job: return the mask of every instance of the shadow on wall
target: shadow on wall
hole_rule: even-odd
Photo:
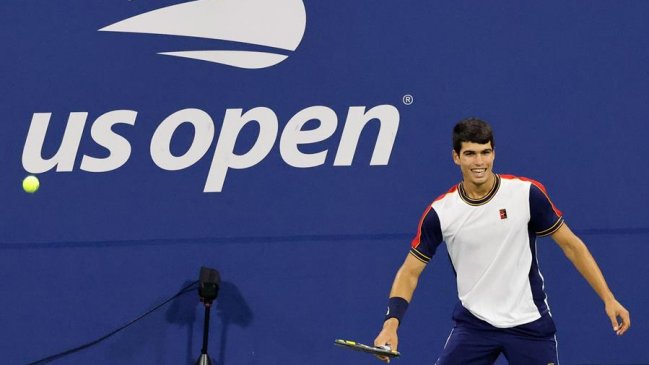
[[[197,295],[192,293],[180,297],[173,301],[166,313],[166,321],[169,323],[187,327],[186,335],[187,339],[186,347],[187,359],[187,364],[190,365],[195,361],[191,358],[196,355],[193,352],[193,335],[195,323],[197,319],[197,310],[199,303],[199,299]],[[182,285],[183,288],[191,284],[193,281],[187,280]]]
[[[199,356],[202,342],[204,308],[200,303],[196,290],[192,291],[173,300],[162,318],[162,312],[154,313],[120,335],[119,339],[108,348],[108,357],[117,362],[125,362],[134,357],[137,352],[153,350],[155,363],[166,364],[173,354],[167,354],[165,348],[165,333],[170,324],[186,328],[186,357],[185,364],[193,365]],[[236,325],[244,328],[252,323],[253,315],[248,305],[237,287],[229,282],[221,282],[219,295],[212,309],[212,319],[210,323],[210,334],[208,346],[208,354],[214,354],[218,352],[218,361],[212,360],[213,365],[225,365],[227,344],[228,330],[231,325]],[[217,347],[214,342],[217,327],[220,328],[220,340]],[[179,287],[184,288],[191,284],[193,280],[187,280]]]
[[[217,321],[212,320],[209,327],[213,330],[216,326],[220,327],[220,341],[217,349],[208,342],[208,353],[212,354],[218,352],[218,360],[213,361],[213,365],[225,365],[228,328],[233,324],[245,328],[252,322],[253,314],[238,288],[230,282],[223,281],[220,286],[219,295],[212,310],[215,310]],[[172,303],[166,314],[167,322],[187,327],[187,338],[186,351],[187,355],[186,364],[193,365],[200,354],[196,349],[200,349],[202,342],[201,335],[195,342],[193,337],[195,326],[201,329],[195,333],[202,333],[203,307],[199,305],[199,297],[191,295],[187,295],[179,298]],[[210,339],[214,339],[214,332],[210,331]],[[191,281],[185,281],[183,287],[191,283]]]
[[[196,311],[199,303],[192,291],[182,295],[172,301],[166,313],[162,310],[158,310],[143,318],[121,333],[117,337],[107,350],[107,359],[114,363],[127,363],[143,352],[152,354],[152,361],[161,364],[167,363],[167,359],[171,357],[166,346],[166,332],[170,323],[182,325],[188,324],[189,331],[193,328],[193,324],[196,320]],[[179,291],[194,282],[191,280],[187,280],[179,287]],[[188,332],[189,342],[191,347],[191,332]],[[162,303],[163,298],[157,300]]]
[[[230,325],[235,325],[244,328],[249,326],[252,322],[253,318],[253,314],[238,288],[233,284],[229,282],[222,282],[221,285],[219,298],[217,298],[216,307],[216,316],[220,319],[221,331],[218,360],[213,365],[226,365],[225,355],[226,351],[228,329]]]

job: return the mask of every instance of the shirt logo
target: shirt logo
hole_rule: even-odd
[[[195,0],[158,9],[134,16],[99,29],[99,31],[155,34],[202,38],[234,42],[235,50],[181,50],[157,53],[162,55],[186,58],[222,64],[245,69],[257,69],[269,67],[279,63],[288,58],[288,54],[296,50],[303,37],[306,26],[306,12],[302,0]],[[240,50],[241,45],[248,46],[252,50]],[[270,49],[259,50],[265,47]]]
[[[500,209],[499,212],[501,221],[503,219],[507,219],[507,214],[506,209]]]

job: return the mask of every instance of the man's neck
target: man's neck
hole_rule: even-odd
[[[493,188],[495,184],[496,180],[495,174],[493,172],[488,179],[482,184],[478,185],[467,181],[463,181],[463,187],[465,192],[469,198],[477,200],[482,198],[486,196]]]

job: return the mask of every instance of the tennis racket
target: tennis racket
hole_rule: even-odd
[[[336,339],[334,342],[335,345],[357,351],[359,351],[381,356],[386,356],[390,358],[395,358],[400,356],[400,353],[397,351],[392,351],[388,346],[382,347],[370,346],[360,343],[353,341],[340,339]]]

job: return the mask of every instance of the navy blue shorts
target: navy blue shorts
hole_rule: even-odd
[[[454,317],[456,324],[448,338],[443,351],[435,365],[493,365],[500,354],[504,355],[510,365],[558,365],[557,344],[555,335],[556,329],[551,316],[547,313],[543,314],[541,318],[533,322],[512,328],[502,329],[494,327],[483,321],[479,320],[462,307],[455,310]]]

